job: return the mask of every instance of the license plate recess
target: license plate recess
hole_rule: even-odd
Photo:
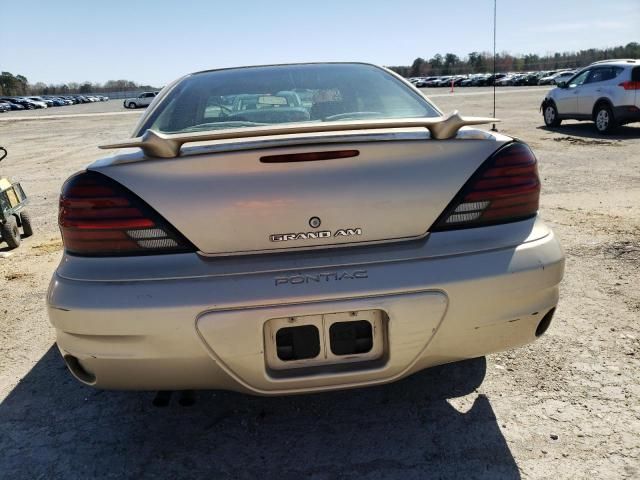
[[[281,370],[377,360],[383,356],[385,348],[386,326],[387,317],[384,311],[376,309],[274,318],[267,321],[264,328],[265,352],[267,366],[274,370]]]

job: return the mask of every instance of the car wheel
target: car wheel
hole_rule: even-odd
[[[616,126],[614,117],[611,109],[607,104],[602,104],[596,108],[594,119],[595,125],[598,132],[603,134],[610,133]]]
[[[554,103],[549,103],[544,107],[544,111],[543,113],[545,125],[548,127],[558,127],[561,123],[561,119],[559,119],[558,112],[556,107]]]
[[[137,104],[132,102],[130,103],[129,104],[129,108],[135,109],[137,108]]]
[[[20,218],[24,237],[29,237],[33,234],[33,230],[32,226],[31,219],[29,212],[25,210],[23,210],[20,214]]]
[[[20,244],[21,239],[17,223],[15,216],[10,215],[6,222],[1,225],[0,230],[3,239],[11,249],[17,248]]]

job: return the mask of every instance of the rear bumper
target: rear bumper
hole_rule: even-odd
[[[640,108],[634,105],[629,105],[623,106],[614,107],[614,117],[619,124],[624,124],[636,122],[640,122]]]
[[[103,388],[147,390],[166,389],[225,389],[265,395],[277,395],[366,386],[393,381],[430,366],[474,357],[532,342],[541,319],[558,303],[558,286],[563,276],[564,256],[556,237],[549,229],[543,237],[514,246],[473,253],[425,258],[273,271],[255,269],[255,273],[248,272],[158,280],[116,281],[93,281],[70,279],[55,273],[48,294],[49,317],[57,332],[58,347],[71,361],[71,369],[81,381]],[[264,324],[272,318],[380,308],[388,315],[385,358],[367,368],[340,368],[275,374],[266,367]]]

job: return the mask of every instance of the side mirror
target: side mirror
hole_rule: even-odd
[[[560,81],[562,82],[559,82],[555,85],[559,88],[567,88],[567,83],[564,81]]]

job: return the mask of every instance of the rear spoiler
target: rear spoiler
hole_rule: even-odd
[[[424,127],[429,130],[431,137],[438,140],[449,139],[455,137],[459,129],[464,126],[486,124],[500,121],[494,118],[482,117],[462,117],[455,111],[446,116],[431,118],[417,118],[370,120],[361,120],[326,122],[301,123],[281,125],[272,125],[211,131],[170,134],[166,134],[149,129],[142,136],[111,144],[101,145],[100,149],[110,149],[138,147],[149,157],[164,158],[175,158],[179,156],[182,145],[187,143],[218,140],[239,139],[253,137],[328,132]]]

